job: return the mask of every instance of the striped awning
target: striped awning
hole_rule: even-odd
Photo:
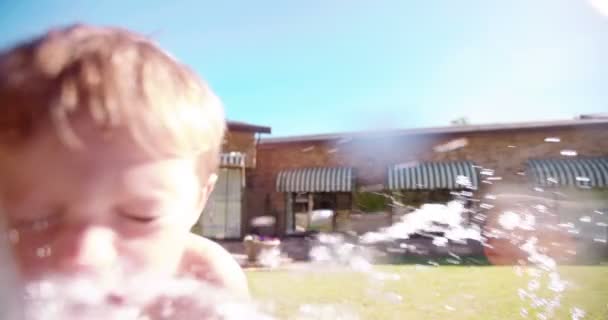
[[[608,187],[608,157],[596,157],[594,158],[553,159],[535,159],[527,161],[527,169],[526,173],[536,185],[543,186],[573,186],[587,188],[595,188]]]
[[[425,162],[406,165],[394,165],[388,169],[388,188],[391,190],[422,190],[445,189],[462,189],[464,188],[477,189],[479,182],[479,178],[473,162],[467,161],[449,161],[445,162]]]
[[[229,153],[224,153],[220,154],[220,166],[223,167],[244,167],[245,165],[245,154],[238,152],[227,152]]]
[[[276,188],[278,192],[350,192],[353,187],[353,181],[354,177],[352,168],[333,168],[321,167],[319,168],[302,168],[280,171],[277,177],[276,184]]]

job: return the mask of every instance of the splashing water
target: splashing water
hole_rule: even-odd
[[[462,216],[465,211],[463,203],[459,201],[451,201],[447,205],[437,204],[425,204],[419,209],[402,217],[401,220],[394,224],[377,232],[370,232],[363,235],[360,240],[363,244],[369,244],[384,241],[389,241],[401,239],[407,239],[412,235],[420,232],[435,233],[443,233],[443,237],[435,237],[437,243],[444,244],[447,240],[460,241],[468,239],[477,240],[481,240],[481,232],[479,227],[475,225],[464,226],[464,221]]]
[[[161,319],[178,319],[199,318],[203,315],[224,319],[275,319],[252,302],[231,300],[225,292],[190,279],[167,279],[161,280],[140,275],[121,282],[120,290],[102,287],[85,279],[59,279],[30,285],[27,292],[29,309],[26,319],[146,319],[140,311],[153,309]],[[423,233],[432,236],[432,244],[437,247],[449,247],[449,243],[470,240],[484,242],[485,238],[477,224],[467,224],[463,216],[470,212],[461,201],[457,200],[444,204],[424,204],[418,209],[401,217],[399,221],[385,228],[356,237],[351,237],[341,234],[320,234],[310,252],[312,263],[310,268],[327,271],[327,266],[366,274],[371,288],[366,292],[371,299],[378,299],[391,304],[400,304],[408,299],[384,287],[388,282],[400,280],[400,275],[377,272],[372,264],[380,255],[373,245],[409,238],[413,235]],[[524,269],[530,281],[516,293],[526,305],[519,310],[522,317],[534,316],[539,319],[549,319],[553,317],[569,284],[560,277],[555,260],[539,249],[538,239],[532,236],[522,240],[520,249],[527,254],[531,267],[516,266],[514,270],[518,276],[524,276]],[[339,319],[354,320],[360,318],[348,304],[314,304],[303,302],[291,319]],[[500,226],[507,231],[519,230],[534,231],[537,222],[534,215],[512,211],[504,211],[498,220]],[[280,251],[276,248],[261,251],[259,258],[261,264],[268,267],[277,267],[280,262]],[[458,254],[448,251],[447,263],[457,265],[462,263],[462,259]],[[571,319],[582,319],[586,314],[581,308],[571,308]],[[417,265],[415,270],[424,271],[439,265],[436,261],[429,260],[427,265]],[[399,247],[406,252],[415,252],[414,246],[402,243]],[[449,312],[459,311],[454,305],[446,304],[442,307]],[[548,288],[550,295],[541,296],[542,288]],[[549,211],[546,207],[536,206],[538,212]],[[487,195],[485,200],[494,201],[497,196]]]
[[[561,302],[563,295],[569,284],[563,280],[558,272],[556,260],[539,250],[539,239],[535,236],[530,234],[519,247],[527,256],[527,260],[531,264],[528,268],[528,275],[530,279],[526,287],[518,289],[518,294],[522,302],[528,302],[531,308],[522,308],[520,312],[521,317],[527,317],[534,313],[537,319],[549,319],[553,317],[557,308],[561,307]],[[527,214],[521,214],[510,211],[506,211],[500,215],[498,222],[505,230],[512,231],[517,230],[532,231],[536,230],[535,226],[536,222],[534,216]],[[521,267],[516,266],[514,270],[518,276],[522,276]],[[542,295],[540,288],[546,287],[549,291],[549,295]],[[538,212],[545,212],[548,210],[543,206],[537,206]]]
[[[29,284],[25,289],[26,302],[26,314],[24,318],[33,320],[44,319],[54,320],[65,319],[131,319],[135,320],[154,319],[197,319],[201,318],[218,319],[246,319],[267,320],[273,318],[264,314],[251,302],[236,299],[220,289],[204,284],[197,280],[185,278],[170,278],[162,279],[148,275],[130,276],[121,283],[120,287],[109,288],[87,278],[53,278]]]

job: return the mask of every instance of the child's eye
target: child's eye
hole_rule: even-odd
[[[135,222],[140,223],[151,223],[157,220],[159,218],[155,217],[142,217],[130,215],[126,215],[125,217]]]
[[[139,214],[122,210],[118,210],[118,214],[122,217],[132,222],[143,224],[147,224],[152,223],[158,220],[159,218],[158,216],[154,215],[147,215]]]

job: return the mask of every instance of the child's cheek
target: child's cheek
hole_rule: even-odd
[[[159,271],[163,273],[173,273],[181,260],[183,243],[184,241],[181,229],[171,226],[161,225],[153,228],[140,230],[142,229],[123,230],[118,247],[121,256],[137,264],[139,268],[151,271]]]
[[[20,231],[13,229],[9,230],[9,240],[17,263],[23,271],[28,272],[34,269],[44,269],[51,265],[54,260],[56,260],[61,253],[61,248],[57,246],[57,239],[58,229],[56,227],[42,231],[34,231],[28,230],[24,231]]]

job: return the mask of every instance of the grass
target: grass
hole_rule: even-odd
[[[258,300],[274,307],[273,313],[280,319],[296,319],[302,305],[333,305],[337,308],[326,310],[325,319],[337,319],[349,313],[357,314],[358,319],[451,319],[523,319],[519,311],[525,307],[529,312],[528,319],[537,319],[529,301],[522,301],[517,293],[519,288],[526,288],[532,277],[526,273],[518,276],[513,267],[475,266],[461,266],[417,267],[412,265],[400,266],[377,266],[375,270],[383,273],[399,275],[399,280],[372,281],[369,274],[346,271],[311,270],[305,271],[248,271],[247,275],[253,295]],[[586,311],[585,319],[608,319],[608,266],[570,266],[559,268],[560,276],[570,284],[553,319],[570,319],[570,308],[577,307]],[[545,281],[538,293],[551,296]],[[338,314],[328,314],[332,310],[339,310]],[[402,296],[402,301],[397,301],[396,295]],[[320,314],[314,319],[324,319]]]

